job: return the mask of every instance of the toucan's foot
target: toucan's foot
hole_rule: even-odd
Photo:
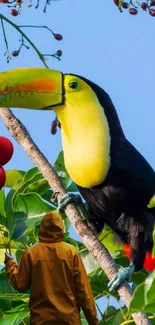
[[[88,220],[88,215],[85,207],[83,202],[82,201],[81,196],[78,194],[71,193],[67,193],[58,200],[58,211],[62,212],[67,204],[71,202],[75,202],[76,204],[76,206],[84,220]]]
[[[122,282],[126,279],[130,280],[132,274],[135,268],[134,264],[132,262],[129,267],[121,268],[117,274],[113,277],[111,281],[109,281],[108,285],[109,291],[112,291],[116,289],[121,283]]]
[[[79,194],[68,193],[64,195],[58,200],[58,211],[62,212],[67,204],[71,202],[75,202],[78,203],[81,198]]]

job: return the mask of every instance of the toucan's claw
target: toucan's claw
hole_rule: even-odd
[[[83,219],[88,221],[88,215],[85,207],[80,195],[78,194],[71,193],[67,193],[58,200],[58,211],[62,212],[67,204],[71,202],[75,202],[78,210],[79,210],[80,213],[83,218]]]
[[[71,202],[79,202],[80,198],[81,200],[80,195],[71,193],[68,193],[64,195],[58,200],[58,211],[62,212],[67,204]]]
[[[131,278],[131,276],[135,268],[134,264],[132,263],[129,267],[121,268],[117,274],[113,277],[111,281],[109,281],[108,286],[110,292],[116,289],[121,283],[122,282],[126,279],[130,280]]]

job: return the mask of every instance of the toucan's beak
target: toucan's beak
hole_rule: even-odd
[[[22,69],[12,70],[0,73],[0,107],[12,107],[34,109],[43,109],[52,110],[54,106],[57,106],[63,104],[63,74],[57,71],[44,68],[20,68]]]

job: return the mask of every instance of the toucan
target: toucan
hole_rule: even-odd
[[[23,69],[12,70],[0,73],[0,107],[14,107],[44,110],[54,110],[61,124],[62,136],[62,143],[64,155],[65,166],[70,177],[77,185],[80,193],[88,205],[89,221],[94,227],[97,233],[100,233],[106,223],[118,235],[123,244],[130,248],[130,265],[125,268],[121,268],[118,273],[109,283],[109,290],[115,289],[125,278],[130,276],[132,272],[141,270],[145,264],[146,259],[152,250],[153,246],[153,232],[155,220],[155,172],[145,159],[127,139],[122,128],[115,108],[108,94],[100,87],[84,77],[71,74],[64,74],[58,71],[44,68],[21,68]]]

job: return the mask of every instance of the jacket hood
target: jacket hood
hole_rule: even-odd
[[[41,222],[39,232],[39,238],[40,242],[51,242],[53,243],[62,241],[64,238],[64,228],[63,221],[61,216],[58,212],[54,211],[49,211],[44,217]]]

